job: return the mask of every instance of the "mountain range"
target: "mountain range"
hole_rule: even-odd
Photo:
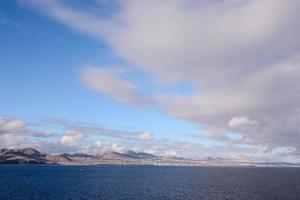
[[[300,167],[300,163],[294,164],[295,163],[279,162],[253,162],[248,160],[242,159],[233,159],[215,158],[209,157],[201,159],[190,159],[178,157],[171,157],[159,156],[147,153],[130,151],[124,153],[116,152],[105,152],[101,154],[92,155],[81,153],[77,153],[71,154],[65,153],[54,155],[50,154],[42,153],[35,149],[31,148],[24,148],[22,149],[0,149],[0,164],[50,164],[73,165],[94,165],[101,164],[124,165],[158,165],[191,166],[287,166]]]

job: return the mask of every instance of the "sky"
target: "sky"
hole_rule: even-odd
[[[300,29],[299,12],[300,4],[298,0],[156,0],[83,0],[1,0],[0,7],[0,148],[11,148],[32,147],[48,153],[77,152],[95,154],[107,151],[115,151],[124,152],[130,150],[139,151],[168,156],[180,156],[193,158],[218,157],[256,161],[300,162],[300,52]]]

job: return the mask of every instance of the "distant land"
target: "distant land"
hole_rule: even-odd
[[[50,154],[42,153],[37,150],[32,148],[14,149],[8,149],[0,149],[0,164],[49,164],[72,165],[96,165],[101,164],[124,165],[151,165],[184,166],[281,166],[300,167],[300,163],[276,162],[254,162],[246,160],[238,159],[231,159],[217,158],[209,157],[201,159],[191,159],[179,157],[173,157],[159,156],[147,153],[141,152],[128,151],[124,153],[116,152],[107,152],[100,154],[92,155],[81,153],[77,153],[71,154],[65,153],[54,155]]]

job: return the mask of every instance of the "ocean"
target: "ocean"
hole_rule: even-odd
[[[41,200],[45,199],[56,200],[300,200],[300,168],[277,168],[235,167],[181,167],[159,166],[112,166],[108,165],[90,166],[70,166],[48,165],[0,165],[0,200]]]

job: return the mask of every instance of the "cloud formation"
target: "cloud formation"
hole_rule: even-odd
[[[44,118],[41,120],[36,120],[35,123],[30,122],[14,118],[9,118],[1,117],[1,123],[11,121],[23,121],[27,126],[22,129],[13,129],[19,131],[12,132],[10,128],[10,132],[1,132],[0,137],[0,148],[19,148],[32,147],[47,153],[69,153],[80,152],[84,153],[97,154],[108,151],[115,151],[122,152],[130,150],[152,153],[159,155],[178,155],[192,157],[208,156],[204,153],[203,149],[207,149],[208,146],[194,143],[188,143],[176,141],[160,140],[155,138],[153,133],[147,132],[134,132],[101,128],[97,125],[83,122],[71,122],[61,119],[56,119]],[[208,155],[217,155],[218,151],[217,149]],[[48,130],[44,131],[38,131],[41,127],[45,130],[46,126]],[[179,144],[183,149],[177,149]]]
[[[67,130],[71,130],[71,133],[79,133],[84,135],[88,135],[101,136],[117,139],[131,141],[148,141],[153,140],[155,139],[153,134],[149,132],[121,130],[117,129],[104,128],[96,124],[89,123],[85,122],[72,122],[64,119],[60,119],[50,118],[45,117],[40,120],[40,125],[51,125],[61,129],[61,128]]]
[[[257,122],[250,119],[246,116],[236,116],[238,117],[234,117],[229,121],[228,126],[231,128],[237,128],[243,126],[250,126],[257,125]]]
[[[106,134],[104,129],[97,133],[95,124],[93,129],[87,128],[93,124],[81,122],[76,123],[63,120],[52,120],[48,119],[48,121],[44,119],[41,123],[34,123],[23,121],[29,126],[21,131],[0,134],[0,148],[19,148],[32,147],[47,153],[70,153],[79,152],[93,154],[97,154],[108,151],[115,151],[124,152],[130,150],[151,153],[158,155],[171,156],[182,156],[192,158],[204,158],[208,156],[216,157],[233,158],[243,155],[255,160],[268,159],[268,156],[264,155],[265,149],[260,149],[258,153],[256,148],[243,146],[227,146],[215,144],[192,142],[161,140],[155,138],[151,132],[128,132],[124,131],[123,135],[118,135],[123,131],[119,130],[112,132],[112,129],[107,129]],[[285,160],[294,154],[295,149],[287,147],[277,148],[267,154],[272,156],[272,161],[276,160],[280,161]],[[223,141],[228,141],[230,138],[223,139],[221,131],[216,133],[212,131],[206,134],[205,138]],[[35,130],[39,127],[48,127],[49,130],[41,132]],[[45,133],[47,136],[35,136],[40,133]],[[62,130],[56,132],[50,129],[52,128],[55,130]],[[15,121],[20,119],[11,119]]]
[[[146,99],[145,99],[138,94],[138,87],[133,84],[121,78],[119,73],[116,71],[107,69],[92,67],[85,67],[82,73],[82,78],[85,85],[94,90],[102,93],[109,96],[118,101],[125,103],[136,105],[146,105],[147,103]]]
[[[16,119],[12,119],[6,118],[0,116],[0,132],[7,133],[15,132],[23,130],[26,126],[27,125],[25,121]]]
[[[149,132],[144,132],[146,133],[142,133],[138,135],[138,139],[142,141],[148,141],[153,139],[153,134]]]
[[[225,132],[237,132],[242,135],[239,144],[244,144],[267,148],[271,151],[277,148],[294,149],[293,153],[300,154],[300,84],[300,55],[299,51],[300,41],[300,23],[299,19],[300,0],[239,0],[233,1],[145,0],[119,1],[120,10],[109,17],[105,18],[90,13],[89,9],[75,9],[64,1],[36,0],[29,0],[27,4],[47,13],[54,18],[78,31],[103,40],[121,57],[139,69],[153,76],[154,80],[169,84],[182,82],[192,84],[196,89],[195,94],[188,96],[184,96],[162,93],[157,93],[151,97],[152,101],[165,112],[169,115],[191,121],[205,127],[210,127]],[[143,100],[137,95],[138,87],[126,81],[109,71],[101,69],[87,69],[86,82],[90,87],[123,103],[138,104]],[[223,134],[214,132],[205,136],[219,138]]]
[[[75,145],[83,138],[83,134],[79,132],[70,130],[69,132],[68,130],[60,140],[61,143],[65,145]]]

